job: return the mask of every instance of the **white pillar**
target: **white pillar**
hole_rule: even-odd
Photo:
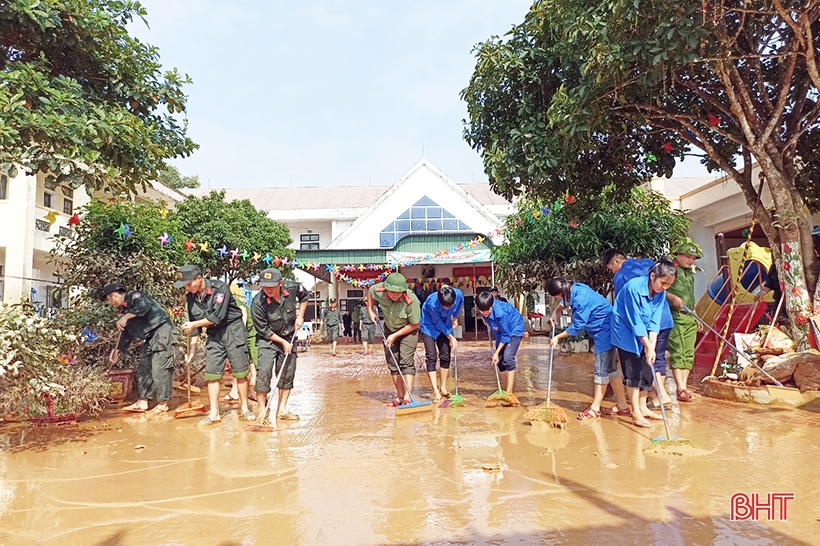
[[[30,296],[33,254],[33,245],[35,225],[35,210],[37,182],[37,176],[27,176],[21,171],[17,177],[8,181],[8,199],[0,209],[2,218],[3,233],[0,237],[0,246],[5,246],[4,288],[3,301],[8,304],[16,303],[23,299],[28,300]]]

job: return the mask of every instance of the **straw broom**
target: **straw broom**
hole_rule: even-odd
[[[514,395],[509,394],[502,389],[497,365],[494,363],[492,364],[497,380],[497,391],[488,396],[485,407],[489,408],[496,407],[503,407],[520,406],[520,403]],[[492,333],[488,325],[488,330],[491,352],[491,354],[494,354],[494,346]]]
[[[543,403],[528,411],[525,418],[531,422],[542,422],[560,429],[566,428],[567,424],[567,419],[563,408],[551,404],[551,393],[552,375],[554,352],[554,347],[551,342],[550,347],[550,353],[548,379],[548,394],[546,402]],[[554,338],[555,327],[553,322],[551,333],[551,339]]]
[[[190,361],[186,355],[185,359],[187,380],[186,388],[187,394],[187,403],[179,406],[175,409],[174,414],[175,419],[202,415],[209,412],[202,403],[191,403],[191,378]]]

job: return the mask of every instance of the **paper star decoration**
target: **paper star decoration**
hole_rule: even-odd
[[[76,213],[68,220],[68,225],[71,226],[79,225],[81,221],[77,213]]]
[[[58,213],[55,211],[51,211],[43,217],[49,221],[49,225],[53,225],[58,217]]]
[[[126,224],[125,223],[121,223],[118,229],[113,232],[116,234],[122,239],[128,235],[130,231],[130,227]]]
[[[196,248],[197,245],[195,243],[194,244],[192,239],[190,239],[185,243],[186,251],[187,252],[189,252],[195,248]]]
[[[646,162],[649,163],[656,161],[657,159],[655,155],[651,153],[648,153],[646,156]]]
[[[256,262],[261,261],[259,260],[263,257],[258,253],[254,253],[253,257],[253,261]]]
[[[273,260],[273,259],[268,252],[263,259],[263,260],[268,266]]]
[[[236,248],[230,251],[232,261],[238,258],[239,254],[239,250],[240,249]]]
[[[566,203],[571,204],[577,199],[573,196],[568,194],[565,197],[565,199]]]
[[[673,146],[671,142],[665,142],[663,146],[665,151],[668,153],[673,151]]]
[[[240,255],[243,260],[247,260],[250,256],[250,254],[247,250],[243,250]]]
[[[715,127],[719,125],[720,123],[720,118],[709,112],[708,117],[708,122],[710,126]]]
[[[162,247],[166,247],[169,246],[170,242],[172,241],[172,237],[167,234],[167,232],[166,232],[161,236],[156,238],[159,240],[159,241]]]
[[[224,258],[229,252],[227,249],[226,245],[222,244],[224,245],[220,248],[218,250],[220,257],[220,258]]]
[[[578,223],[578,222],[573,220],[569,222],[570,227],[575,228],[577,228],[579,224]]]
[[[287,266],[290,262],[288,258],[287,257],[283,257],[281,260],[281,264],[284,266]],[[293,265],[295,266],[295,260]]]
[[[204,243],[202,243],[198,246],[200,246],[200,251],[203,252],[208,252],[208,243],[207,241]]]
[[[98,338],[95,330],[89,330],[87,327],[83,329],[81,336],[83,343],[89,343],[94,341]]]
[[[159,213],[162,218],[166,218],[169,212],[166,208],[163,207],[159,212]]]

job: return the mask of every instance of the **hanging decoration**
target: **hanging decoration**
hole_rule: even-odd
[[[56,220],[59,215],[57,212],[52,210],[47,213],[44,217],[45,219],[49,221],[49,226],[53,225],[56,221]]]
[[[118,235],[122,240],[133,235],[133,232],[128,224],[124,223],[121,223],[119,228],[113,232]]]

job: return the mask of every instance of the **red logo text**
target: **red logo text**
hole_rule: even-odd
[[[734,521],[755,520],[760,520],[763,515],[765,519],[771,521],[786,521],[788,518],[788,501],[795,499],[795,493],[769,493],[763,498],[755,493],[750,495],[743,493],[736,493],[731,498],[730,519]]]

